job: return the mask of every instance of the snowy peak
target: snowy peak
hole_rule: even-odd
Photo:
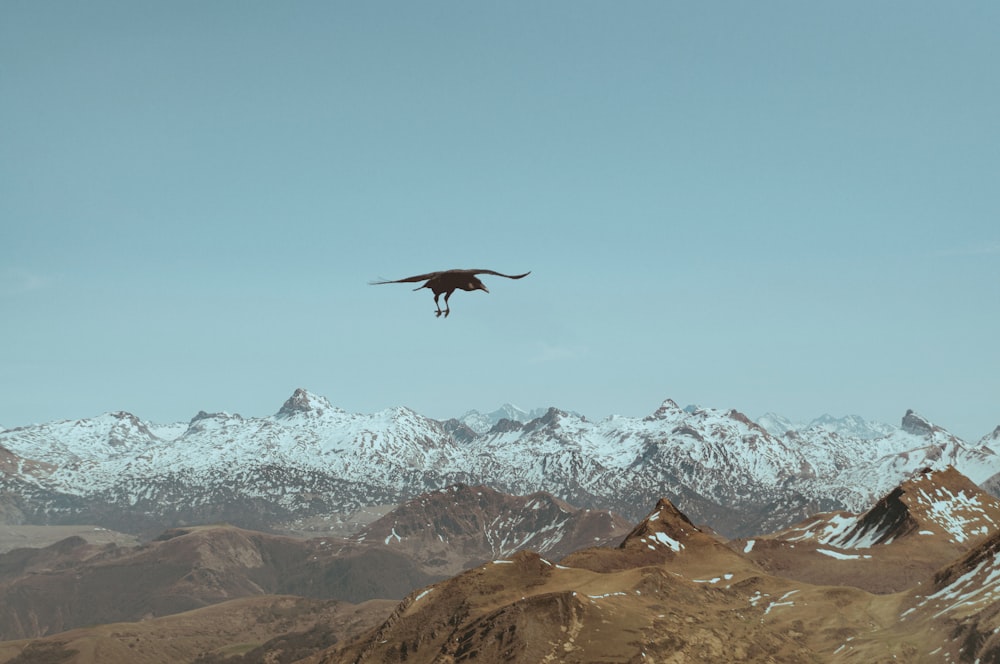
[[[567,413],[551,406],[544,414],[526,423],[522,430],[530,432],[540,429],[547,428],[554,429],[559,427],[563,419],[571,416]]]
[[[223,430],[228,426],[232,424],[238,425],[243,422],[243,418],[237,414],[231,414],[222,412],[216,413],[208,413],[204,411],[199,411],[189,422],[184,435],[212,435]]]
[[[475,410],[470,410],[457,419],[477,433],[482,434],[488,432],[499,423],[504,421],[524,424],[545,414],[547,409],[537,408],[530,411],[526,411],[512,404],[507,403],[495,410],[485,414]]]
[[[666,420],[682,417],[686,411],[681,409],[676,402],[668,398],[662,402],[660,406],[650,415],[645,418],[645,421]]]
[[[757,423],[773,435],[778,436],[782,436],[789,432],[794,432],[798,431],[804,427],[779,414],[769,412],[757,418]]]
[[[870,510],[860,517],[846,533],[832,539],[829,543],[844,548],[867,548],[874,545],[888,544],[917,530],[919,526],[903,498],[905,491],[900,486],[884,497]]]
[[[108,444],[114,447],[126,446],[137,437],[148,439],[155,437],[146,424],[134,415],[123,411],[107,414],[112,422],[108,434]]]
[[[919,536],[930,534],[939,535],[952,543],[966,546],[987,535],[1000,529],[1000,500],[984,492],[951,466],[942,471],[924,472],[901,486],[908,503],[910,512],[920,526]]]
[[[809,540],[846,549],[870,548],[912,537],[936,537],[955,545],[966,546],[1000,528],[1000,501],[981,490],[953,467],[940,471],[926,469],[888,493],[869,510],[860,516],[854,516],[843,512],[818,516],[783,532],[779,538],[789,541]]]
[[[913,435],[922,436],[928,436],[940,431],[944,430],[932,424],[927,420],[910,409],[906,413],[902,419],[901,426],[902,430]]]
[[[278,412],[276,416],[280,418],[289,418],[297,416],[322,416],[325,412],[334,410],[332,404],[324,397],[313,394],[302,388],[298,388],[285,402]]]
[[[826,414],[812,420],[804,429],[823,430],[843,436],[858,438],[867,440],[886,436],[895,431],[896,427],[884,423],[868,421],[857,415],[849,415],[839,418]]]
[[[868,421],[857,415],[849,415],[842,417],[837,417],[827,414],[822,415],[806,423],[795,422],[779,414],[769,412],[757,418],[756,422],[774,436],[784,436],[790,432],[802,433],[808,431],[814,435],[819,432],[826,432],[840,436],[866,440],[884,437],[896,431],[897,427],[879,422]]]
[[[627,535],[620,548],[625,549],[646,549],[654,551],[667,551],[678,554],[690,545],[693,538],[697,542],[697,534],[706,537],[690,520],[667,499],[660,499],[652,512]]]

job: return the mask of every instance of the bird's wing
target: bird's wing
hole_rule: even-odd
[[[489,274],[493,275],[500,276],[512,279],[519,279],[524,277],[530,274],[530,271],[519,275],[509,275],[486,269],[475,269],[471,270],[462,270],[463,272],[467,272],[473,274]]]
[[[395,280],[388,280],[372,281],[368,283],[371,285],[376,285],[392,283],[409,283],[429,280],[443,273],[439,271]]]

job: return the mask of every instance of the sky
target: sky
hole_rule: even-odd
[[[973,443],[1000,425],[1000,266],[1000,4],[993,2],[508,2],[6,1],[0,14],[0,426],[13,427],[124,410],[156,423],[186,421],[202,410],[269,416],[300,386],[353,413],[403,406],[439,420],[511,402],[525,409],[554,406],[598,420],[611,414],[644,417],[664,400],[807,420],[827,412],[898,424],[908,408]],[[411,284],[368,285],[452,267],[532,273],[520,281],[482,276],[491,292],[455,293],[450,317],[435,318],[432,294]]]

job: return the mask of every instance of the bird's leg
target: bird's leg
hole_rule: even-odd
[[[444,314],[447,318],[450,313],[450,307],[448,301],[453,291],[450,291],[445,294],[445,302],[446,308]]]
[[[435,293],[434,296],[435,305],[437,309],[436,313],[436,317],[440,317],[442,313],[442,312],[438,303],[438,298],[439,300],[440,293]],[[446,299],[447,301],[447,296]]]

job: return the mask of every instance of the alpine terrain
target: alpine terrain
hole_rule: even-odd
[[[347,413],[320,396],[299,388],[272,416],[245,418],[237,414],[200,412],[186,424],[156,425],[124,412],[111,412],[91,419],[55,422],[0,431],[0,520],[15,524],[89,524],[150,537],[166,528],[223,521],[249,529],[297,531],[340,524],[363,508],[397,505],[424,493],[457,484],[486,487],[515,496],[543,491],[582,509],[613,511],[635,521],[663,496],[682,506],[691,518],[730,538],[777,531],[817,512],[867,509],[881,496],[922,469],[954,467],[976,484],[996,488],[1000,462],[995,452],[996,432],[971,445],[909,410],[896,429],[850,422],[849,430],[825,421],[775,434],[736,410],[681,408],[669,399],[645,418],[611,417],[597,423],[554,407],[525,422],[502,417],[485,430],[483,416],[437,422],[402,406],[372,414]]]

